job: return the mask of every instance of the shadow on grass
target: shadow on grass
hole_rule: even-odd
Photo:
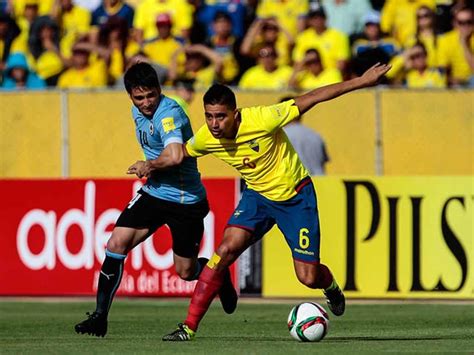
[[[363,342],[372,341],[401,341],[427,341],[451,339],[451,340],[458,339],[466,339],[466,337],[460,336],[454,336],[450,335],[445,337],[441,336],[414,336],[410,337],[402,336],[399,337],[395,336],[392,337],[388,336],[368,336],[328,337],[324,339],[324,343],[347,343],[357,341]],[[284,342],[295,342],[291,337],[280,338],[282,337],[260,337],[250,336],[248,337],[232,337],[224,340],[235,341],[235,340],[242,341],[271,342],[281,341]],[[217,338],[210,336],[200,336],[199,339],[208,340],[214,340]],[[219,337],[220,341],[225,338]]]

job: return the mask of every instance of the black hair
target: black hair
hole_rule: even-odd
[[[317,56],[319,60],[321,60],[321,56],[319,51],[315,48],[310,48],[306,50],[305,54],[315,53]]]
[[[233,110],[237,107],[235,95],[232,90],[228,87],[224,85],[220,84],[214,84],[208,89],[203,98],[204,105],[226,105],[228,109]]]
[[[217,11],[213,18],[214,23],[215,22],[219,20],[224,19],[229,22],[232,22],[232,18],[231,17],[227,12],[221,11]]]
[[[319,7],[317,8],[308,12],[306,17],[309,18],[317,17],[321,17],[325,19],[327,18],[326,12],[325,11],[323,7]]]
[[[131,66],[126,72],[124,76],[124,82],[126,90],[130,95],[132,90],[132,89],[140,87],[149,88],[156,88],[160,89],[160,86],[157,73],[150,64],[144,62],[140,62]]]

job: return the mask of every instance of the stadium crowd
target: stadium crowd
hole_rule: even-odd
[[[387,85],[414,87],[474,87],[474,13],[472,0],[192,0],[0,0],[0,86],[4,89],[59,87],[64,88],[92,88],[123,85],[121,79],[126,68],[139,61],[150,62],[156,69],[162,84],[170,86],[181,83],[204,89],[216,81],[244,89],[280,90],[284,89],[305,90],[341,81],[361,74],[376,62],[391,63],[393,67],[387,76]]]

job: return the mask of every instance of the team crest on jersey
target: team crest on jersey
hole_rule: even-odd
[[[151,121],[149,128],[150,135],[153,135],[154,133],[154,127],[152,122]]]
[[[239,209],[235,210],[233,215],[235,216],[233,217],[239,217],[242,212],[245,212],[242,210],[237,210]]]
[[[259,145],[257,141],[253,140],[249,142],[249,147],[256,152],[259,152]]]
[[[175,129],[177,129],[176,128],[173,117],[162,118],[162,126],[165,133],[167,133]]]

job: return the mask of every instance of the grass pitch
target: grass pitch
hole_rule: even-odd
[[[186,313],[188,301],[142,300],[117,299],[112,307],[109,323],[109,331],[105,339],[75,334],[72,326],[85,318],[84,313],[93,309],[93,302],[18,302],[0,299],[0,353],[69,354],[73,353],[96,354],[110,353],[123,354],[128,353],[179,354],[183,353],[202,354],[288,354],[394,352],[443,352],[472,353],[474,349],[474,305],[465,303],[455,304],[351,304],[350,300],[344,317],[330,317],[330,329],[325,339],[318,343],[299,343],[291,338],[286,326],[287,315],[294,303],[282,304],[241,302],[235,314],[230,316],[223,313],[217,300],[206,316],[194,341],[179,343],[161,342],[161,336],[175,328],[177,322],[182,321]]]

